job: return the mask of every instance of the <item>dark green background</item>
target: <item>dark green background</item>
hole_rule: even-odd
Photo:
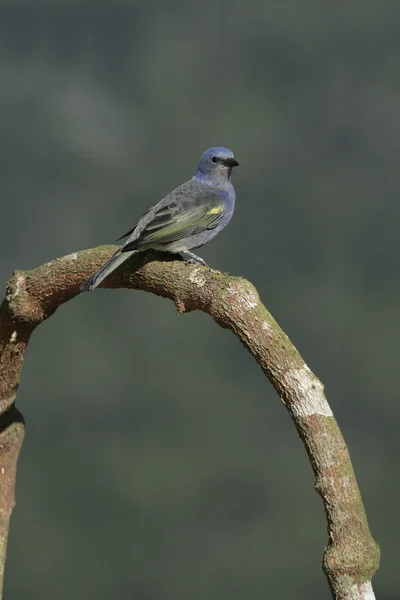
[[[373,583],[380,600],[399,599],[399,374],[400,2],[355,2],[219,0],[118,3],[3,1],[0,10],[0,190],[1,194],[0,273],[3,286],[13,268],[29,269],[66,253],[114,241],[152,204],[192,174],[202,151],[213,144],[231,147],[241,165],[234,175],[238,206],[231,226],[201,253],[212,266],[252,280],[265,303],[326,387],[326,393],[349,446],[373,532],[382,549],[382,566]],[[98,290],[64,306],[35,332],[26,356],[18,402],[27,422],[27,435],[18,468],[17,506],[12,518],[5,592],[7,600],[131,599],[150,600],[329,599],[329,591],[320,566],[327,535],[322,503],[313,489],[313,476],[306,454],[287,413],[265,377],[234,337],[200,313],[178,316],[172,303],[140,292]]]

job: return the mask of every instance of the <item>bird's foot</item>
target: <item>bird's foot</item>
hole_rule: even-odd
[[[188,262],[200,264],[204,266],[207,266],[207,264],[202,258],[191,252],[187,251],[183,251],[179,253],[182,258]]]

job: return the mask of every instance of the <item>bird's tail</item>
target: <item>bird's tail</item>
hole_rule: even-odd
[[[127,252],[123,252],[119,249],[103,266],[80,286],[81,291],[91,291],[97,287],[102,281],[120,265],[130,257],[135,251]]]

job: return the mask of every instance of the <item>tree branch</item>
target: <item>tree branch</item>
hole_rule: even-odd
[[[379,550],[370,533],[365,512],[346,445],[325,396],[322,384],[306,365],[297,350],[263,305],[254,286],[245,279],[228,276],[208,268],[176,260],[166,254],[151,252],[135,255],[106,279],[100,287],[140,289],[172,300],[181,314],[195,309],[208,313],[221,327],[231,329],[256,360],[284,403],[304,444],[316,477],[315,487],[323,501],[327,518],[329,539],[322,564],[335,600],[371,600],[375,598],[370,580],[379,566]],[[106,261],[116,249],[111,245],[70,254],[33,270],[14,272],[7,285],[6,295],[0,308],[0,410],[3,415],[12,413],[26,346],[35,327],[52,315],[59,306],[78,295],[80,284]],[[0,568],[4,566],[9,519],[14,503],[15,468],[23,437],[23,425],[15,418],[0,430]]]

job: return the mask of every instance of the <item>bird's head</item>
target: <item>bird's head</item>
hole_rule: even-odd
[[[210,179],[229,179],[231,175],[233,168],[240,164],[235,159],[232,151],[223,147],[211,147],[202,156],[196,172],[196,177],[204,177]]]

